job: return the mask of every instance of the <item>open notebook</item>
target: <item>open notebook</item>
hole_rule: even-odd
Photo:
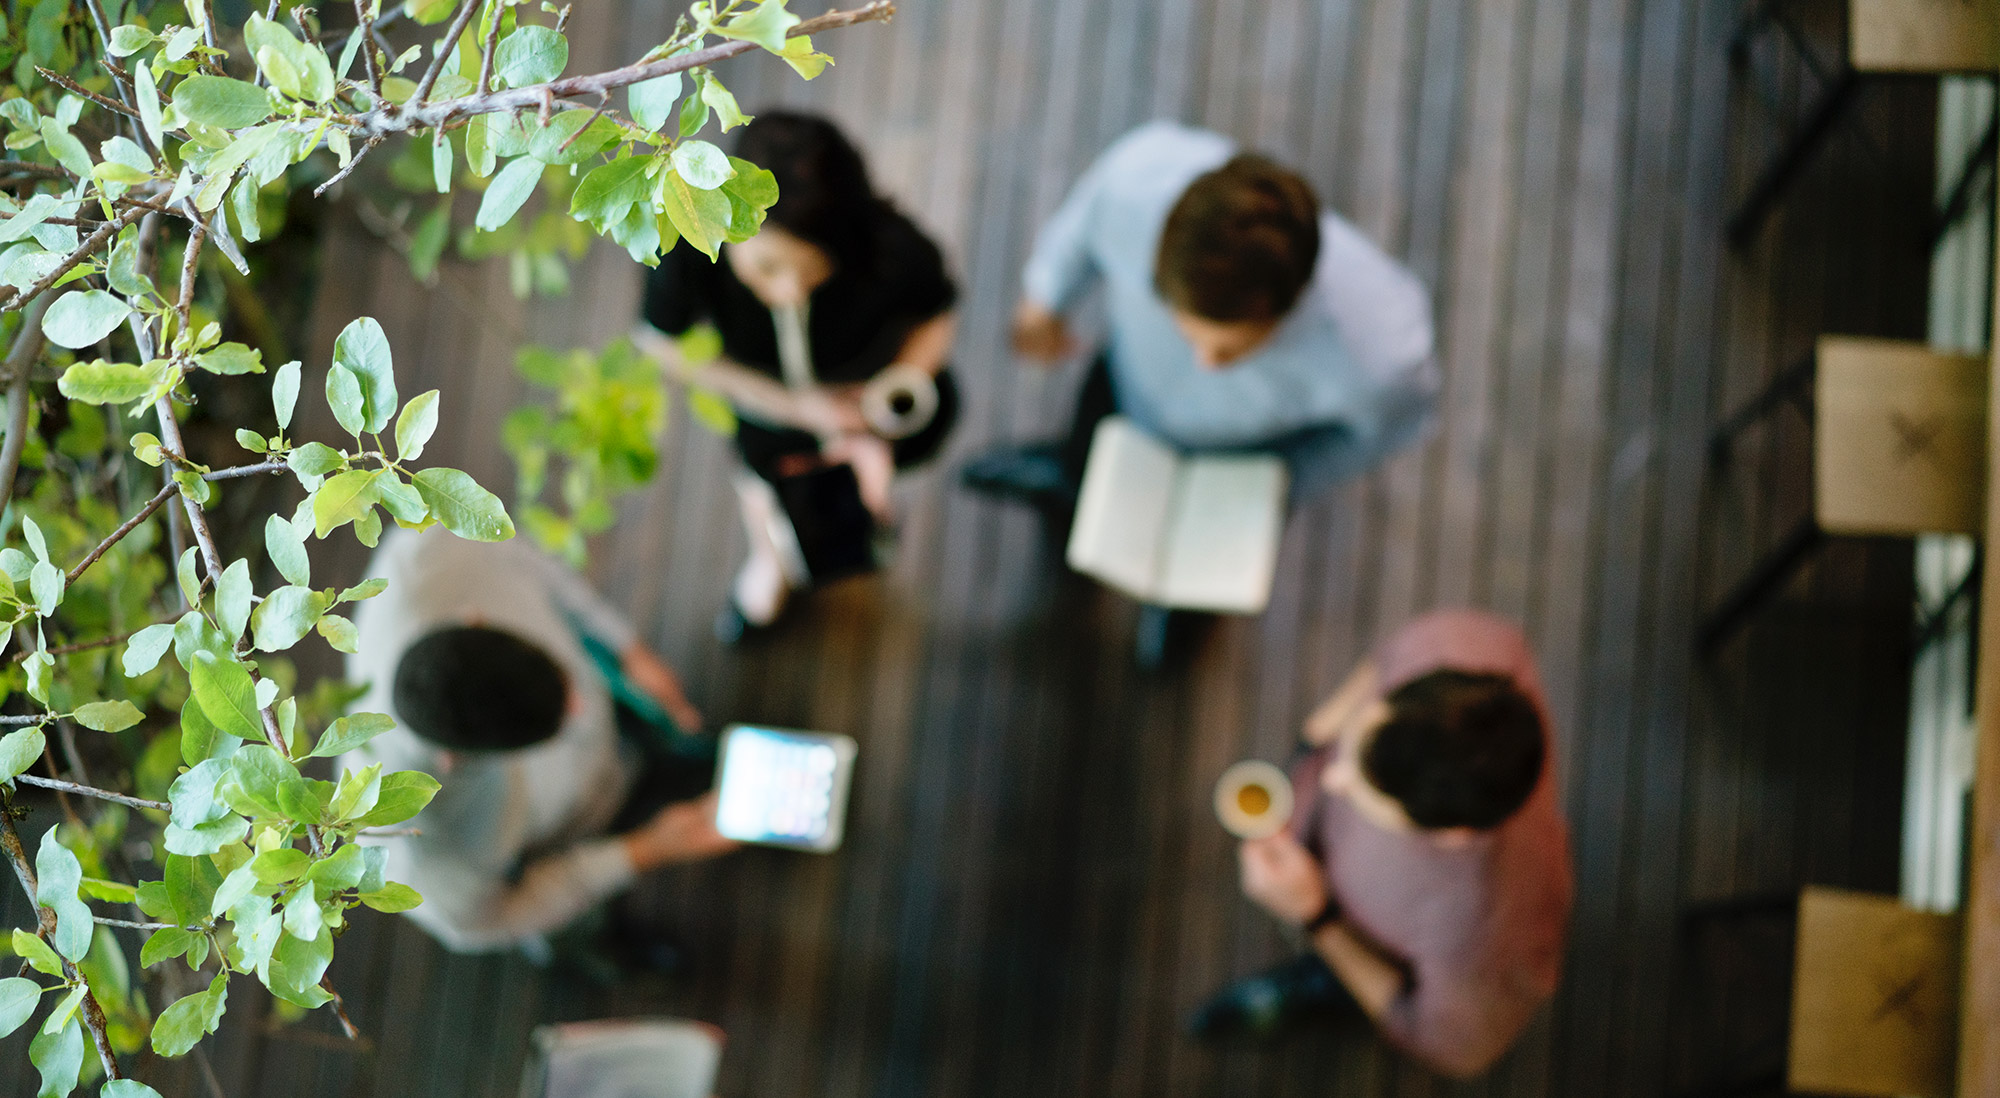
[[[1269,455],[1183,455],[1151,438],[1121,416],[1103,420],[1095,432],[1066,556],[1070,565],[1142,601],[1168,607],[1248,614],[1260,612],[1268,602],[1283,526],[1288,474],[1281,460]]]

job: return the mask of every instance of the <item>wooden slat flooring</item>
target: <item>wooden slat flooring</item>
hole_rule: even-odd
[[[1710,1069],[1774,1010],[1768,987],[1713,1015],[1697,1043],[1664,1007],[1690,998],[1673,931],[1682,902],[1818,882],[1894,890],[1909,553],[1891,542],[1838,544],[1712,665],[1691,658],[1694,617],[1801,513],[1806,433],[1793,422],[1756,432],[1724,475],[1705,468],[1705,430],[1825,329],[1907,336],[1921,331],[1923,259],[1910,250],[1929,187],[1927,92],[1901,83],[1867,101],[1864,138],[1841,134],[1750,250],[1733,254],[1720,239],[1726,208],[1774,147],[1777,122],[1732,80],[1723,48],[1740,4],[1708,0],[907,0],[897,22],[824,37],[839,64],[813,85],[756,59],[723,70],[746,107],[785,103],[831,112],[869,149],[881,185],[944,243],[962,283],[958,368],[968,407],[943,463],[903,486],[908,510],[896,567],[802,600],[776,635],[734,651],[716,647],[707,628],[741,552],[725,445],[676,409],[657,478],[594,549],[592,573],[684,674],[710,717],[842,730],[862,741],[847,847],[828,859],[758,851],[645,880],[624,906],[674,929],[698,954],[693,975],[603,988],[508,957],[451,957],[404,922],[362,914],[332,969],[367,1040],[343,1045],[327,1018],[277,1025],[267,998],[239,980],[212,1059],[226,1095],[512,1095],[530,1028],[543,1020],[663,1013],[705,1018],[729,1031],[722,1096],[1653,1095]],[[1215,126],[1301,167],[1325,197],[1435,287],[1445,392],[1430,442],[1292,518],[1270,611],[1217,624],[1173,675],[1144,675],[1130,666],[1131,604],[1061,571],[1032,516],[960,493],[947,468],[990,443],[1056,431],[1081,371],[1019,368],[1005,351],[1006,326],[1032,230],[1104,143],[1152,116]],[[1283,957],[1285,941],[1235,890],[1232,848],[1205,807],[1213,777],[1238,757],[1285,758],[1299,721],[1378,636],[1412,614],[1441,603],[1485,604],[1524,620],[1543,657],[1580,880],[1568,973],[1561,993],[1489,1079],[1440,1082],[1361,1033],[1304,1033],[1266,1047],[1193,1045],[1180,1021],[1215,984]],[[513,483],[496,425],[526,395],[510,364],[517,343],[597,344],[630,323],[641,276],[621,252],[593,251],[564,299],[515,305],[503,269],[450,262],[423,288],[351,218],[335,219],[311,364],[321,369],[340,323],[366,312],[389,328],[404,390],[444,389],[443,426],[431,453],[500,489]],[[617,62],[664,31],[666,7],[619,0],[574,11],[572,68]],[[1760,73],[1795,111],[1807,84],[1794,61],[1760,55]],[[166,1094],[201,1093],[190,1062],[155,1067]],[[342,548],[324,570],[358,575],[362,554]]]

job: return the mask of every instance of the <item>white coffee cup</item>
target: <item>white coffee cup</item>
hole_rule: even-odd
[[[1226,770],[1217,783],[1214,796],[1215,811],[1223,827],[1237,837],[1248,840],[1267,838],[1280,832],[1289,822],[1293,809],[1293,794],[1289,777],[1277,766],[1261,760],[1246,760],[1235,764]]]

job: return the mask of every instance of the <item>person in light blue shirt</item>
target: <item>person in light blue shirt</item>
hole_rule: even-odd
[[[1228,137],[1159,121],[1127,133],[1089,168],[1038,235],[1025,274],[1013,332],[1016,351],[1046,365],[1068,359],[1078,348],[1066,321],[1093,287],[1103,287],[1109,321],[1108,339],[1085,381],[1068,441],[1003,448],[968,463],[963,476],[972,488],[1049,505],[1065,516],[1073,505],[1094,424],[1113,410],[1183,451],[1263,451],[1282,455],[1290,471],[1294,506],[1368,469],[1421,436],[1438,392],[1429,294],[1415,276],[1342,218],[1322,209],[1300,176],[1262,157],[1240,154]]]

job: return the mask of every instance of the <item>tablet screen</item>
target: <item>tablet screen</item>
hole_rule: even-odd
[[[842,838],[847,790],[856,748],[853,740],[845,736],[734,724],[724,731],[716,829],[726,837],[740,841],[826,852],[837,848]]]

